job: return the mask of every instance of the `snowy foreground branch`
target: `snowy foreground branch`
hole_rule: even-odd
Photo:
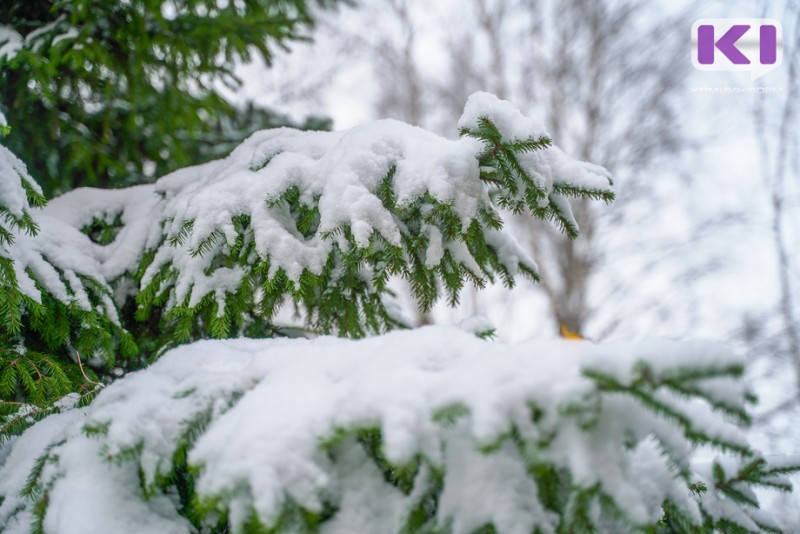
[[[432,327],[355,341],[338,339],[202,341],[172,350],[148,369],[129,375],[106,388],[89,407],[72,409],[45,419],[15,441],[0,470],[0,532],[27,532],[31,525],[51,534],[106,532],[166,533],[191,532],[290,532],[358,533],[425,532],[474,533],[491,524],[497,533],[626,532],[635,527],[655,527],[667,511],[672,527],[725,528],[727,532],[779,529],[758,508],[752,488],[759,485],[789,490],[782,474],[797,468],[784,462],[772,465],[751,451],[738,425],[746,422],[746,393],[738,379],[743,363],[716,344],[666,342],[600,345],[564,340],[507,345],[483,340],[454,328]],[[697,443],[711,445],[720,455],[707,465],[691,465],[690,454]]]

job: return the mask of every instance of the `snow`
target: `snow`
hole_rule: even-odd
[[[94,310],[83,279],[92,278],[101,288],[100,293],[112,294],[107,278],[99,259],[102,255],[97,245],[91,242],[80,230],[80,226],[74,226],[45,210],[34,209],[30,206],[25,186],[41,195],[41,189],[28,173],[25,165],[5,147],[0,144],[0,206],[7,212],[6,223],[11,222],[11,228],[3,228],[11,234],[11,240],[0,247],[0,255],[12,258],[17,287],[22,293],[37,302],[41,302],[41,294],[36,282],[47,292],[67,304],[73,303],[88,311]],[[105,299],[100,312],[118,324],[117,310],[110,299]],[[19,228],[19,223],[29,216],[39,229],[34,236],[30,229]]]
[[[98,263],[103,278],[108,281],[113,281],[126,273],[137,268],[143,252],[158,245],[161,238],[161,233],[156,223],[162,215],[158,210],[159,198],[153,194],[153,185],[140,185],[118,190],[107,190],[91,188],[79,188],[50,201],[43,212],[61,223],[78,230],[98,219],[110,223],[119,215],[122,225],[115,240],[107,245],[91,244],[91,255]]]
[[[49,23],[40,26],[27,34],[24,40],[24,44],[34,52],[38,52],[45,43],[52,33],[62,27],[67,20],[65,16],[61,15],[55,20]],[[69,33],[74,28],[70,28],[66,31],[61,33]]]
[[[437,265],[442,259],[444,255],[443,238],[440,230],[436,227],[432,226],[428,226],[427,231],[428,229],[429,242],[425,256],[425,265],[429,267]]]
[[[337,497],[334,503],[341,509],[325,527],[325,534],[349,534],[360,531],[363,525],[388,524],[399,524],[407,510],[406,496],[399,490],[383,482],[383,475],[377,467],[369,458],[362,448],[351,440],[333,467],[334,474],[330,482],[336,486],[333,492]]]
[[[509,102],[501,99],[490,93],[479,91],[469,96],[464,110],[458,122],[458,128],[474,128],[481,118],[487,118],[495,124],[504,137],[505,141],[522,140],[532,138],[548,137],[544,124],[537,120],[525,116]]]
[[[56,443],[41,482],[51,486],[45,526],[53,534],[77,532],[90,508],[94,525],[114,525],[116,531],[187,532],[189,526],[178,516],[169,492],[155,483],[170,473],[175,450],[191,422],[208,415],[211,421],[188,446],[188,462],[197,472],[196,486],[199,502],[218,502],[230,509],[232,528],[240,525],[252,508],[268,528],[289,502],[318,513],[328,503],[338,508],[332,519],[322,524],[321,532],[398,532],[413,507],[435,486],[433,469],[444,473],[436,520],[440,526],[450,522],[454,534],[466,534],[490,522],[503,532],[558,531],[558,519],[539,502],[537,485],[527,474],[530,460],[570,472],[574,484],[590,487],[596,484],[637,523],[655,522],[666,497],[696,518],[702,509],[751,522],[751,510],[713,497],[696,498],[688,491],[681,469],[688,469],[692,445],[678,424],[651,411],[628,395],[602,392],[585,370],[609,370],[623,383],[632,383],[644,366],[667,373],[681,369],[726,368],[741,361],[722,346],[661,341],[606,345],[567,340],[529,341],[511,345],[484,341],[456,327],[430,327],[353,341],[335,338],[203,341],[173,349],[146,370],[133,373],[103,389],[89,407],[73,409],[38,423],[11,445],[12,450],[0,467],[0,523],[30,518],[31,503],[17,495],[32,465],[48,443]],[[381,470],[354,437],[356,429],[380,430],[384,457],[395,466],[420,465],[409,493],[387,483]],[[727,439],[744,440],[743,433],[698,398],[692,400],[693,420],[710,434],[720,429],[734,433]],[[88,438],[81,431],[85,426],[108,428],[104,435]],[[682,408],[687,400],[662,394],[663,402]],[[140,470],[142,485],[155,496],[145,500],[137,477]],[[724,396],[730,399],[744,393],[733,386]]]
[[[305,268],[319,275],[335,242],[324,235],[344,225],[349,225],[359,247],[366,247],[373,232],[378,232],[390,243],[399,245],[402,231],[392,212],[382,205],[375,193],[382,180],[394,166],[393,187],[398,202],[402,207],[427,192],[440,202],[451,203],[465,223],[475,217],[478,207],[489,205],[489,200],[479,176],[476,156],[481,144],[469,138],[451,141],[396,121],[386,120],[362,126],[346,132],[301,132],[285,129],[263,131],[253,135],[224,160],[211,165],[180,171],[159,181],[155,188],[166,196],[163,217],[171,221],[165,229],[167,233],[177,234],[187,221],[192,221],[192,231],[184,247],[162,247],[143,278],[145,284],[167,263],[179,264],[177,301],[181,302],[192,288],[197,299],[210,290],[203,277],[210,258],[193,256],[191,252],[215,230],[222,231],[228,244],[237,237],[232,218],[238,215],[250,215],[257,251],[262,258],[270,258],[273,272],[282,268],[291,280],[297,281]],[[286,207],[267,205],[266,199],[278,199],[290,186],[299,188],[302,200],[309,204],[318,198],[319,226],[313,237],[306,238],[299,234]]]
[[[36,192],[41,193],[41,188],[30,176],[24,163],[5,147],[0,144],[0,205],[4,208],[15,218],[21,218],[30,208],[25,191],[23,187],[23,182],[33,188]]]
[[[59,468],[46,469],[44,476],[58,477],[65,473],[79,473],[79,476],[64,476],[65,482],[56,484],[49,491],[48,499],[50,503],[44,520],[44,531],[62,534],[104,534],[110,532],[152,534],[182,534],[191,532],[189,522],[178,514],[175,504],[168,495],[159,495],[147,500],[142,498],[138,482],[138,473],[128,465],[118,466],[92,460],[103,455],[96,442],[85,436],[81,436],[59,447]],[[111,513],[103,514],[102,520],[97,520],[98,504]]]
[[[544,534],[555,534],[558,521],[557,515],[546,510],[539,500],[536,483],[522,468],[519,453],[512,444],[507,442],[494,454],[481,454],[476,448],[468,430],[461,424],[444,443],[446,449],[444,490],[440,498],[438,519],[443,523],[451,518],[453,534],[467,534],[475,532],[488,523],[494,524],[498,532],[513,534],[528,534],[536,531],[536,527]]]
[[[647,363],[647,368],[656,376],[661,375],[679,368],[711,368],[725,365],[734,366],[743,366],[745,362],[744,355],[736,353],[732,354],[730,349],[717,342],[705,340],[690,340],[677,343],[667,340],[658,340],[642,346],[636,350],[616,352],[616,344],[607,344],[598,349],[597,361],[593,363],[593,368],[614,377],[623,384],[629,384],[631,379],[639,375],[630,375],[630,370],[635,363],[640,361]],[[662,359],[652,358],[646,351],[657,352],[666,356]]]
[[[483,333],[492,331],[496,329],[495,325],[487,318],[481,315],[474,315],[459,322],[458,327],[466,332],[473,333],[471,334],[479,335]]]
[[[9,61],[15,57],[23,45],[23,41],[22,36],[11,27],[6,25],[0,25],[0,61]]]
[[[552,146],[546,149],[523,153],[517,157],[527,169],[531,169],[531,175],[541,188],[549,192],[557,186],[577,187],[593,191],[608,191],[612,182],[609,172],[601,166],[579,161],[569,156],[556,146]]]
[[[64,303],[73,303],[90,312],[93,308],[87,294],[87,289],[80,277],[86,277],[96,280],[107,293],[111,294],[111,288],[105,281],[102,268],[95,255],[96,246],[77,229],[64,224],[59,220],[40,213],[37,220],[41,231],[36,236],[18,235],[12,247],[12,256],[15,260],[14,267],[20,286],[27,295],[35,300],[40,301],[39,291],[29,289],[35,287],[34,279],[40,283],[47,292]],[[103,315],[108,315],[114,322],[118,322],[116,311],[113,307]],[[28,268],[33,276],[28,275]]]
[[[48,417],[45,424],[35,425],[11,443],[10,449],[0,467],[0,493],[4,498],[0,504],[0,524],[5,527],[5,533],[28,532],[32,521],[32,511],[19,491],[24,487],[38,457],[45,452],[44,447],[59,439],[59,436],[78,425],[85,414],[78,410],[74,410],[65,413],[57,414]]]
[[[52,41],[51,45],[56,46],[59,42],[67,40],[73,40],[80,35],[76,28],[70,27],[67,31],[55,37]]]

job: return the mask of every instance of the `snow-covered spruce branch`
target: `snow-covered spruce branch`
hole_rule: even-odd
[[[395,321],[382,301],[391,276],[406,277],[421,308],[428,309],[444,290],[453,303],[466,281],[481,286],[498,276],[510,286],[518,273],[536,279],[536,267],[503,226],[491,196],[523,195],[530,208],[570,229],[572,218],[556,187],[566,182],[587,196],[601,189],[607,201],[613,197],[606,171],[568,158],[549,144],[542,127],[491,95],[477,94],[469,100],[461,124],[493,123],[503,136],[447,140],[397,121],[381,121],[343,132],[302,132],[284,129],[265,131],[251,137],[226,159],[207,166],[180,171],[159,181],[154,189],[163,199],[155,206],[164,225],[161,241],[150,248],[141,269],[138,318],[150,316],[152,307],[166,307],[168,317],[176,320],[175,340],[191,340],[199,316],[216,336],[249,329],[255,316],[268,323],[285,300],[297,303],[310,326],[319,331],[359,336],[391,327]],[[486,154],[500,150],[516,168],[480,166]],[[488,181],[499,174],[501,181]]]
[[[50,416],[18,439],[0,472],[0,532],[26,531],[31,524],[45,532],[61,534],[68,525],[99,526],[106,532],[169,533],[198,532],[377,532],[518,533],[668,531],[675,532],[736,532],[781,531],[759,508],[752,487],[790,488],[783,475],[800,469],[800,459],[771,464],[751,449],[730,414],[743,414],[748,394],[738,379],[743,362],[719,345],[708,343],[651,342],[600,345],[568,341],[532,342],[510,345],[484,341],[454,328],[431,327],[354,341],[340,339],[203,341],[171,350],[149,369],[133,374],[105,388],[88,408]],[[698,443],[716,448],[720,455],[710,464],[692,465],[691,452]]]
[[[536,266],[504,229],[494,203],[517,210],[527,207],[540,217],[552,219],[572,236],[578,231],[564,195],[586,196],[611,200],[610,178],[602,168],[573,160],[551,145],[542,126],[491,95],[479,93],[470,98],[459,124],[464,138],[452,141],[395,121],[381,121],[344,132],[302,132],[283,128],[256,133],[225,159],[176,172],[151,185],[113,191],[78,189],[51,202],[40,218],[53,217],[54,241],[86,258],[89,268],[61,262],[69,254],[51,254],[54,243],[30,246],[54,265],[49,273],[43,265],[34,275],[48,293],[91,310],[84,277],[107,287],[125,277],[134,281],[139,318],[143,320],[162,307],[177,324],[176,341],[192,338],[196,315],[204,315],[206,327],[219,336],[247,327],[255,315],[269,320],[286,298],[304,306],[308,321],[320,331],[357,335],[385,328],[393,323],[380,298],[391,275],[407,277],[422,308],[429,309],[443,288],[453,302],[466,281],[481,285],[499,275],[510,286],[517,273],[536,278]],[[79,230],[98,238],[94,244],[76,234]],[[30,259],[20,256],[18,272],[29,266]],[[107,305],[100,310],[114,319],[117,312]],[[31,296],[37,296],[31,280],[24,280]],[[57,269],[70,281],[58,280]]]
[[[342,132],[306,132],[284,128],[257,132],[224,159],[171,173],[152,184],[117,190],[77,189],[34,209],[45,201],[22,163],[4,148],[0,154],[0,266],[4,296],[0,304],[4,349],[57,355],[68,367],[76,365],[78,353],[100,374],[116,366],[132,370],[174,344],[207,337],[271,337],[283,334],[274,318],[279,310],[293,307],[305,327],[317,332],[357,337],[397,327],[400,320],[387,303],[391,277],[406,278],[421,308],[428,309],[443,293],[454,303],[466,282],[482,285],[499,277],[510,287],[518,274],[537,279],[536,266],[504,228],[498,207],[528,209],[574,235],[577,229],[564,194],[612,200],[611,181],[605,169],[571,159],[551,144],[543,127],[492,95],[477,93],[469,99],[459,124],[463,137],[453,141],[396,121],[380,121]],[[0,392],[5,400],[20,390],[28,398],[43,384],[7,367],[8,375],[0,377]]]

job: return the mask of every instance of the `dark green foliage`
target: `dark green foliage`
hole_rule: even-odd
[[[221,3],[216,0],[180,0],[173,2],[138,0],[130,2],[83,0],[8,0],[0,4],[0,25],[7,25],[26,39],[23,48],[11,59],[0,58],[0,106],[14,132],[8,147],[24,160],[49,195],[65,192],[79,185],[109,187],[148,181],[172,170],[218,158],[256,130],[289,124],[285,116],[251,105],[238,110],[220,95],[219,83],[235,89],[239,82],[232,70],[236,62],[260,57],[269,63],[275,47],[285,48],[288,42],[302,38],[313,23],[312,9],[318,5],[331,6],[336,0],[253,0]],[[303,127],[322,129],[330,127],[326,120],[310,119]]]
[[[270,277],[270,258],[260,258],[255,252],[255,241],[248,216],[234,221],[239,233],[234,246],[218,246],[222,238],[220,232],[213,232],[191,252],[196,255],[215,254],[211,268],[239,266],[247,273],[239,288],[225,298],[225,310],[221,314],[214,295],[208,295],[196,306],[188,307],[188,301],[169,310],[164,316],[166,324],[162,331],[172,332],[170,343],[180,343],[206,336],[227,337],[245,333],[253,338],[252,323],[269,324],[279,306],[288,298],[302,310],[314,331],[357,337],[399,326],[398,321],[390,315],[382,298],[391,277],[400,276],[409,280],[412,293],[422,310],[428,310],[444,291],[450,304],[457,304],[460,291],[468,281],[481,288],[498,274],[509,288],[514,284],[513,276],[499,258],[496,249],[487,242],[485,228],[497,227],[500,223],[496,215],[486,210],[464,231],[455,209],[425,194],[401,209],[390,195],[392,172],[378,193],[385,207],[397,216],[406,230],[402,237],[402,246],[393,245],[375,230],[366,247],[358,245],[349,227],[343,226],[323,236],[331,240],[336,234],[347,242],[346,249],[335,243],[321,274],[306,269],[297,282],[290,280],[281,269]],[[166,264],[137,296],[137,318],[143,320],[168,301],[170,287],[179,273]],[[425,264],[425,254],[430,240],[422,230],[426,225],[440,228],[444,240],[463,242],[480,268],[477,273],[446,251],[441,261],[432,267]],[[290,188],[279,198],[266,200],[269,207],[282,206],[293,217],[301,234],[309,235],[315,232],[319,217],[317,207],[300,204],[297,188]],[[181,244],[191,230],[191,223],[186,223],[179,233],[165,238],[166,246]],[[529,266],[520,265],[521,272],[534,280],[538,276]],[[261,330],[263,335],[273,335],[280,330],[280,325]],[[139,273],[144,272],[153,256],[146,256]],[[363,275],[364,266],[370,268],[371,276],[368,280]]]
[[[468,407],[460,403],[448,405],[435,411],[432,415],[433,421],[443,426],[454,426],[460,419],[469,415],[469,411]]]
[[[369,457],[383,473],[384,480],[407,495],[411,492],[414,487],[414,482],[419,472],[421,459],[419,456],[406,465],[397,465],[393,464],[387,459],[383,450],[382,437],[381,433],[378,429],[372,428],[360,429],[356,432],[356,439]]]
[[[77,393],[75,402],[79,404],[88,403],[100,386],[96,369],[110,370],[119,364],[123,366],[130,364],[126,360],[137,353],[137,348],[130,334],[99,310],[104,297],[109,298],[107,290],[94,280],[85,278],[81,280],[94,309],[85,310],[75,302],[67,304],[52,296],[37,282],[41,295],[39,303],[19,289],[11,259],[0,255],[0,440],[20,432],[37,420],[59,409],[53,404],[68,393]]]
[[[3,283],[0,287],[4,299],[0,312],[7,316],[11,314],[19,320],[3,322],[0,326],[0,428],[0,439],[19,433],[41,417],[58,410],[53,403],[68,393],[77,393],[75,400],[78,404],[88,403],[101,386],[97,371],[111,369],[118,365],[125,367],[132,363],[126,359],[137,354],[137,349],[131,335],[100,312],[84,310],[74,303],[67,305],[43,291],[41,304],[23,294],[12,283]]]
[[[54,403],[69,393],[77,393],[75,403],[80,405],[88,402],[97,391],[94,381],[98,379],[92,369],[83,369],[79,366],[62,363],[55,355],[43,354],[29,350],[19,352],[0,348],[0,436],[4,437],[20,433],[34,422],[58,410]]]
[[[119,214],[117,214],[112,221],[107,221],[102,219],[96,218],[90,224],[83,227],[82,231],[95,243],[106,245],[113,242],[123,225]]]

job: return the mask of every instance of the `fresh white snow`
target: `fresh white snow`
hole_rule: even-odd
[[[6,25],[0,25],[0,60],[8,61],[14,58],[18,52],[22,49],[23,44],[23,40],[20,34],[11,27]]]
[[[532,341],[511,345],[479,340],[473,334],[451,327],[429,327],[355,341],[326,337],[309,340],[247,340],[203,341],[173,349],[147,369],[131,374],[105,388],[91,405],[45,419],[17,440],[0,468],[0,524],[7,524],[6,532],[21,532],[28,528],[32,504],[18,495],[34,462],[48,444],[57,443],[49,452],[58,459],[47,464],[41,482],[50,488],[45,523],[50,534],[75,533],[87,521],[133,532],[189,532],[188,524],[176,513],[176,501],[158,489],[150,500],[144,500],[136,472],[140,468],[144,487],[151,489],[172,469],[171,459],[189,422],[208,412],[212,421],[189,446],[188,461],[198,470],[196,489],[201,499],[221,499],[234,526],[244,521],[252,508],[267,526],[275,521],[288,500],[311,511],[320,511],[326,501],[339,507],[334,518],[323,524],[321,532],[395,532],[431,483],[431,468],[445,471],[437,518],[441,525],[451,520],[454,534],[466,534],[491,521],[505,533],[557,530],[557,517],[537,499],[537,486],[527,474],[527,462],[544,463],[568,470],[576,483],[588,488],[596,483],[637,523],[657,521],[666,497],[695,518],[702,506],[724,517],[748,517],[752,511],[718,496],[692,497],[673,461],[687,469],[692,448],[679,425],[657,415],[627,395],[600,392],[597,383],[582,374],[586,369],[601,371],[629,385],[646,365],[656,375],[682,369],[715,369],[742,364],[741,359],[719,345],[706,342],[683,343],[667,341],[598,345],[583,341]],[[339,432],[367,428],[379,429],[386,458],[399,467],[423,459],[409,494],[390,484],[353,436]],[[744,443],[744,434],[698,397],[691,406],[699,429]],[[716,383],[729,401],[743,402],[741,388]],[[86,437],[81,429],[106,426],[105,436]],[[683,400],[664,395],[664,401],[681,408]],[[692,480],[709,480],[701,470]],[[513,427],[519,441],[507,437]]]

